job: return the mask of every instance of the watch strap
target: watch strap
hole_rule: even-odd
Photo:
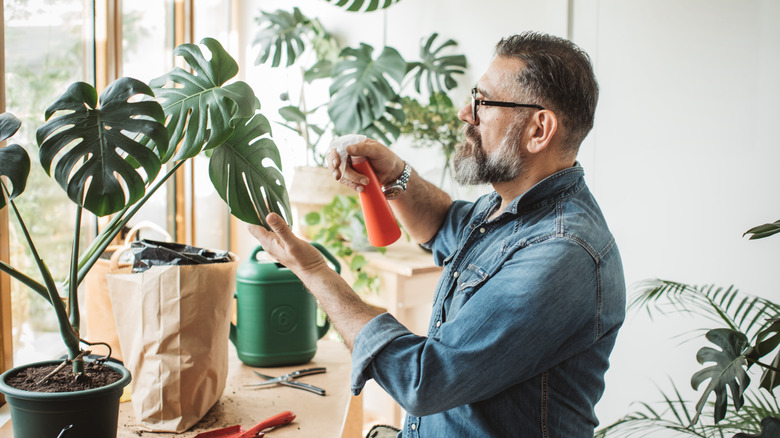
[[[406,190],[408,181],[411,175],[411,165],[405,161],[404,164],[404,168],[402,173],[398,179],[391,183],[383,185],[382,190],[389,199],[395,199]]]

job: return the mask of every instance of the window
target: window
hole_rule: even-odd
[[[27,149],[32,161],[37,163],[37,146],[35,140],[35,129],[41,125],[45,108],[75,80],[92,82],[87,72],[91,73],[93,55],[84,43],[92,36],[83,34],[84,5],[82,0],[4,0],[5,30],[5,82],[6,110],[16,115],[24,124],[13,140]],[[72,237],[74,209],[62,190],[38,165],[33,164],[27,187],[35,187],[16,202],[39,251],[45,255],[50,269],[58,280],[66,277]],[[36,294],[16,281],[11,281],[11,294],[13,325],[14,363],[23,363],[50,358],[57,354],[60,342],[56,319],[48,304]],[[15,217],[10,217],[8,237],[11,265],[40,281],[37,268],[28,251]]]
[[[4,0],[0,9],[4,19],[0,40],[5,50],[0,65],[4,78],[0,92],[0,107],[20,118],[24,126],[12,139],[29,150],[31,159],[36,160],[35,129],[42,125],[44,109],[74,81],[83,81],[95,84],[99,90],[118,76],[131,76],[146,82],[168,71],[173,65],[173,48],[178,44],[212,36],[228,47],[232,23],[237,21],[229,0]],[[150,220],[166,229],[177,241],[215,249],[229,249],[229,221],[227,210],[209,182],[205,163],[195,159],[175,180],[145,205],[133,221]],[[0,287],[3,352],[13,351],[13,364],[19,364],[55,357],[64,351],[54,315],[48,303],[16,281],[0,272]],[[67,274],[72,235],[74,208],[60,187],[34,163],[27,190],[16,202],[39,250],[57,279],[63,279]],[[37,279],[37,269],[26,249],[12,213],[5,209],[0,212],[0,256],[10,260],[10,264]],[[102,222],[92,216],[83,233],[88,241]],[[2,367],[12,366],[7,357],[3,357]]]

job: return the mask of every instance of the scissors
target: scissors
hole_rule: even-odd
[[[304,376],[316,374],[325,373],[326,369],[325,366],[298,370],[281,376],[275,377],[267,375],[254,371],[255,374],[268,380],[257,383],[243,385],[246,386],[266,386],[276,384],[293,387],[314,393],[323,396],[327,393],[324,389],[305,383],[292,380]]]

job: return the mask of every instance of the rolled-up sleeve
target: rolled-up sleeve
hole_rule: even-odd
[[[354,341],[352,356],[352,366],[351,387],[353,394],[358,395],[362,390],[366,382],[371,377],[366,375],[366,370],[373,360],[384,347],[395,339],[402,336],[411,335],[411,333],[389,313],[384,313],[377,316],[367,323],[359,332]]]

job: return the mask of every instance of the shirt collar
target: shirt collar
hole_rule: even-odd
[[[564,169],[549,176],[540,181],[525,192],[517,197],[510,203],[502,214],[511,214],[515,215],[520,211],[538,208],[545,205],[556,202],[564,197],[568,196],[573,192],[581,189],[584,184],[584,170],[578,162],[575,162],[574,166]],[[500,195],[495,191],[490,194],[488,212],[498,207],[501,201]]]

